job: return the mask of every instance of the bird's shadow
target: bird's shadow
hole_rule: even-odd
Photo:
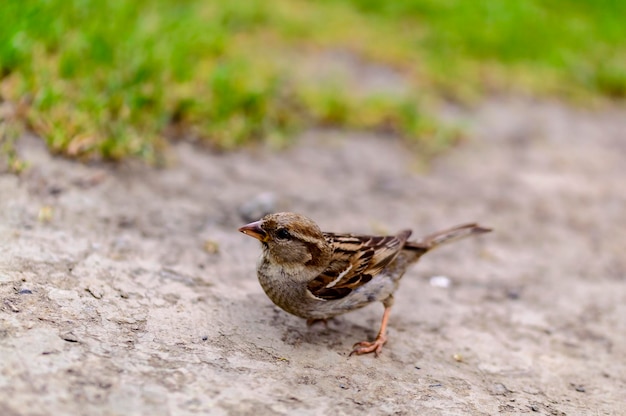
[[[372,340],[376,335],[376,324],[374,319],[371,319],[371,326],[366,326],[355,323],[348,318],[343,316],[332,318],[325,321],[319,321],[310,325],[303,319],[292,316],[272,305],[272,325],[283,328],[281,339],[285,343],[294,347],[299,347],[304,344],[307,344],[339,351],[347,348],[351,348],[354,343],[365,340]]]
[[[341,316],[307,325],[306,320],[289,314],[271,303],[262,295],[255,294],[247,297],[240,305],[246,313],[232,317],[242,322],[232,322],[236,325],[252,325],[261,336],[278,336],[282,342],[292,347],[297,348],[306,344],[319,347],[324,347],[334,350],[339,350],[352,347],[355,342],[366,340],[372,340],[376,335],[379,323],[376,318],[368,316],[364,325],[356,323],[346,316]]]

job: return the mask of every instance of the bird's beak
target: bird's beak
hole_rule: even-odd
[[[262,221],[256,221],[239,228],[239,231],[247,235],[255,238],[263,242],[267,241],[269,236],[261,227]]]

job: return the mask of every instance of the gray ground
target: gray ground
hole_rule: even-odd
[[[592,113],[551,103],[497,99],[468,114],[448,109],[448,117],[467,121],[471,138],[424,169],[401,143],[388,138],[336,132],[311,132],[300,138],[298,145],[281,153],[259,150],[217,155],[183,143],[174,147],[175,167],[158,171],[139,166],[86,166],[50,157],[36,139],[23,138],[19,150],[32,166],[23,176],[0,175],[0,415],[87,414],[91,415],[246,414],[348,414],[491,415],[495,414],[624,415],[626,383],[626,118],[623,108]],[[273,192],[275,208],[307,213],[328,231],[393,232],[409,226],[419,235],[471,220],[494,227],[497,232],[432,252],[404,277],[390,321],[389,341],[381,357],[347,357],[353,343],[375,336],[383,306],[377,304],[313,328],[272,306],[255,279],[255,263],[260,251],[257,242],[235,231],[244,222],[240,211],[260,194]],[[447,289],[429,283],[432,276],[447,276],[452,282]]]

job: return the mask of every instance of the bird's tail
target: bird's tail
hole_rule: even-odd
[[[491,229],[480,226],[474,223],[470,224],[464,224],[428,235],[418,241],[407,242],[403,248],[424,251],[428,251],[438,246],[456,241],[472,235],[476,235],[486,233],[492,231]]]

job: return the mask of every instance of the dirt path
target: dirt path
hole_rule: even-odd
[[[175,148],[177,167],[159,172],[140,167],[88,167],[50,157],[36,139],[23,139],[19,148],[33,168],[21,177],[0,175],[0,414],[7,416],[63,414],[108,415],[231,414],[355,414],[484,415],[529,413],[557,415],[623,415],[626,386],[626,141],[626,113],[622,108],[595,114],[546,103],[497,99],[466,118],[472,134],[468,141],[435,162],[428,171],[419,173],[411,155],[402,144],[387,138],[330,132],[309,132],[296,147],[279,154],[259,150],[215,156],[182,143]],[[264,295],[253,272],[260,247],[234,230],[245,221],[240,213],[262,208],[262,204],[309,214],[327,230],[363,232],[395,231],[411,226],[417,235],[470,220],[494,227],[498,232],[430,254],[404,277],[390,321],[390,341],[381,357],[347,357],[352,343],[375,335],[382,308],[379,304],[334,320],[328,327],[307,328],[302,321],[276,309]],[[430,277],[441,275],[452,280],[449,289],[430,285]],[[245,206],[258,195],[270,192],[275,200],[263,196],[257,206]]]

